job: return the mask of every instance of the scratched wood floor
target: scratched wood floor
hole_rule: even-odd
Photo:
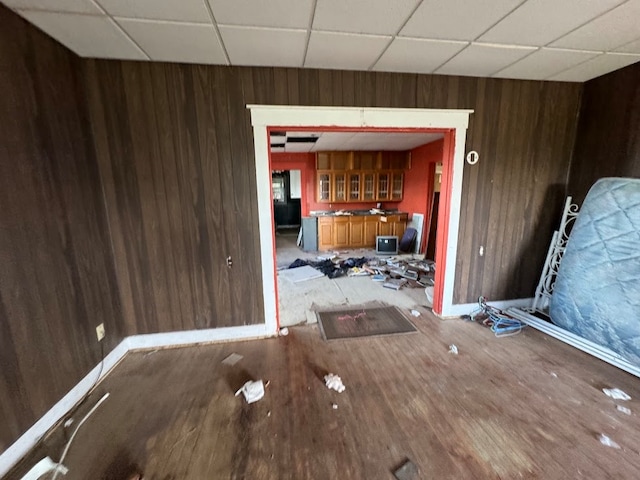
[[[84,409],[108,390],[111,395],[78,434],[65,463],[71,469],[65,479],[123,479],[131,466],[140,466],[147,480],[212,479],[392,479],[392,471],[408,457],[418,466],[421,479],[535,478],[548,479],[587,478],[638,479],[640,470],[640,380],[531,329],[513,337],[498,339],[482,326],[457,320],[441,321],[427,313],[415,320],[420,333],[404,335],[322,342],[316,325],[292,328],[289,336],[273,339],[130,353],[101,384]],[[250,406],[232,393],[250,377],[270,382],[264,399]],[[633,397],[623,404],[632,410],[631,416],[616,410],[616,403],[601,392],[602,387],[619,387]],[[34,456],[48,454],[57,459],[63,446],[64,434],[60,429],[39,447]],[[342,395],[326,389],[320,378],[328,371],[341,375],[347,388]],[[235,366],[222,365],[221,360],[234,351],[245,357]],[[597,438],[603,432],[622,447],[615,449],[602,445]],[[451,342],[460,348],[457,356],[447,353]]]

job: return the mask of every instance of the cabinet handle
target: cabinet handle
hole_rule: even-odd
[[[232,257],[230,256],[228,256],[226,260],[227,266],[227,267],[231,268],[233,264]]]

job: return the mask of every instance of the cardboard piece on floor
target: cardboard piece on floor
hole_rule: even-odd
[[[401,480],[418,480],[418,468],[414,463],[407,459],[404,464],[397,469],[393,473],[396,479]]]
[[[324,274],[318,270],[317,270],[312,267],[307,265],[301,267],[279,271],[278,276],[282,278],[285,278],[295,283],[314,279],[324,277]]]
[[[236,353],[232,353],[224,359],[221,363],[227,365],[232,366],[239,362],[243,357],[242,355]]]

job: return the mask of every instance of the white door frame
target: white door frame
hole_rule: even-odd
[[[454,158],[452,168],[452,187],[443,293],[442,317],[454,315],[453,292],[458,239],[466,133],[469,116],[474,110],[450,109],[446,110],[428,109],[336,107],[264,105],[246,105],[250,109],[254,137],[257,195],[265,322],[268,333],[275,334],[278,328],[277,317],[277,288],[275,272],[275,247],[274,243],[270,182],[269,142],[268,127],[318,127],[381,128],[414,128],[455,129]]]

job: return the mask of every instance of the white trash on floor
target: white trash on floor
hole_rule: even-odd
[[[339,376],[332,373],[330,373],[324,377],[325,383],[328,388],[336,391],[341,394],[346,388],[343,383]]]
[[[631,399],[631,398],[628,394],[621,390],[617,388],[610,389],[604,388],[603,387],[603,392],[609,397],[615,400],[621,400],[626,401]]]
[[[236,397],[242,392],[248,404],[254,403],[264,397],[265,392],[264,385],[262,380],[258,380],[256,381],[249,381],[244,384],[235,394]]]

